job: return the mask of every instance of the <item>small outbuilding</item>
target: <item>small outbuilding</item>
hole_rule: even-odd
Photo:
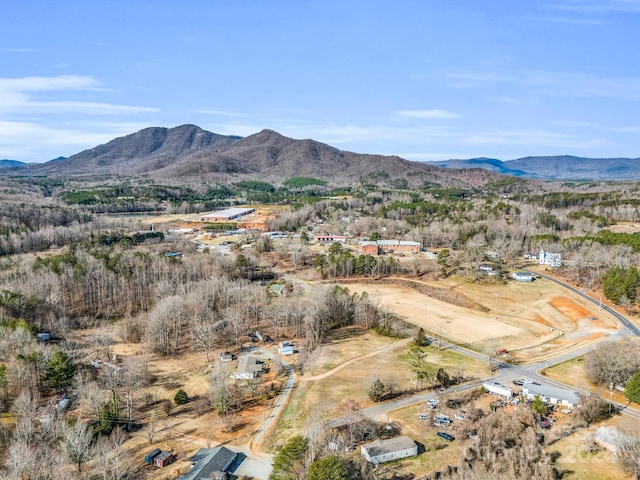
[[[524,272],[514,272],[512,273],[512,277],[515,281],[522,282],[532,282],[533,280],[533,276],[530,272],[526,272],[522,271]]]
[[[164,451],[159,454],[153,458],[153,465],[157,467],[162,468],[174,462],[176,458],[173,452],[169,450],[170,451]]]
[[[294,350],[292,345],[288,342],[284,341],[279,343],[278,352],[283,356],[293,355],[294,354]]]
[[[389,439],[379,440],[365,444],[361,446],[361,453],[366,460],[371,463],[377,464],[408,457],[415,456],[418,454],[418,448],[416,443],[409,436],[400,436]]]
[[[155,448],[144,457],[144,462],[148,464],[153,465],[154,464],[154,460],[157,456],[161,454],[162,452],[160,448]]]

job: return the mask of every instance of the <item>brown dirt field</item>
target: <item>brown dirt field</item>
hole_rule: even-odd
[[[567,297],[554,297],[550,303],[551,305],[572,321],[577,323],[588,318],[593,326],[604,329],[614,329],[616,328],[611,321],[607,322],[596,316],[591,312],[582,306],[578,305]]]
[[[505,347],[523,362],[547,356],[575,346],[592,342],[617,328],[617,322],[613,317],[582,298],[564,290],[548,281],[541,280],[531,283],[509,282],[505,284],[473,283],[454,278],[438,282],[434,289],[416,288],[416,284],[429,282],[387,282],[345,283],[351,291],[361,293],[366,291],[379,304],[411,323],[421,327],[431,333],[481,351],[490,351],[498,347]],[[470,308],[459,306],[464,298]],[[446,292],[454,292],[457,296],[453,297]]]

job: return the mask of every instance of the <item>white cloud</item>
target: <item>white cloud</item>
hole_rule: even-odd
[[[636,0],[569,0],[563,2],[561,1],[551,5],[552,8],[563,11],[567,11],[584,14],[600,14],[609,12],[630,13],[640,13],[640,1]]]
[[[398,115],[411,118],[428,119],[442,119],[459,118],[458,114],[446,110],[438,109],[430,109],[428,110],[402,110],[394,112]]]
[[[44,77],[0,78],[0,112],[9,113],[35,113],[67,112],[71,111],[83,114],[105,114],[110,113],[129,114],[157,112],[157,108],[112,104],[97,102],[86,102],[63,99],[42,101],[34,96],[41,92],[58,91],[76,91],[81,90],[104,91],[97,80],[92,77],[72,75],[62,75],[53,77]]]
[[[493,99],[494,102],[515,105],[534,105],[539,103],[539,100],[535,99],[529,99],[510,97],[501,97]]]
[[[576,135],[539,130],[523,129],[519,130],[502,130],[468,135],[460,139],[460,143],[468,145],[481,146],[485,145],[500,146],[508,145],[524,147],[539,146],[545,147],[579,149],[605,147],[612,143],[608,140],[600,138],[594,138],[590,136]]]
[[[99,86],[99,84],[94,78],[86,76],[68,75],[61,75],[53,77],[39,77],[35,76],[15,78],[0,78],[0,92],[9,91],[15,92],[34,91],[65,90],[76,89],[87,89]]]

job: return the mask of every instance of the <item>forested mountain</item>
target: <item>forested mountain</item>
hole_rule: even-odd
[[[157,127],[149,128],[111,141],[67,158],[30,166],[30,174],[62,177],[107,175],[130,176],[147,176],[156,179],[170,179],[238,177],[280,182],[292,176],[305,176],[318,178],[343,185],[353,182],[383,182],[401,179],[409,185],[433,184],[448,187],[478,187],[502,177],[491,172],[480,170],[471,173],[467,171],[445,171],[432,165],[405,160],[396,156],[370,155],[344,151],[310,139],[300,140],[289,138],[270,130],[264,130],[248,137],[224,136],[208,132],[192,124],[169,129]]]
[[[0,160],[0,168],[14,168],[18,167],[18,168],[27,166],[26,165],[26,164],[22,162],[15,160],[4,159]]]

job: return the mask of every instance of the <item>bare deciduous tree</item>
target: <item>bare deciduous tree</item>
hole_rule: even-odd
[[[82,470],[87,463],[93,457],[92,442],[92,433],[85,423],[78,420],[65,428],[63,433],[62,444],[64,452],[69,462],[73,464],[77,470],[79,474],[82,474]]]

